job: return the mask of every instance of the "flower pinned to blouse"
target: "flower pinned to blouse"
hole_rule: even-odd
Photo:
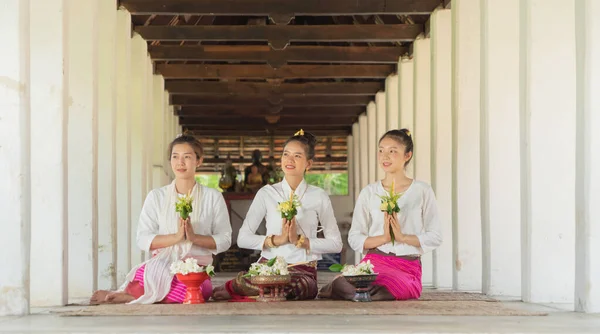
[[[295,192],[291,192],[290,195],[290,199],[287,201],[282,202],[278,202],[278,205],[277,210],[281,213],[281,217],[286,219],[290,221],[295,217],[298,211],[297,208],[301,206],[298,197],[293,193]]]
[[[192,211],[193,211],[192,206],[193,197],[191,197],[191,190],[186,196],[180,197],[176,203],[176,212],[178,212],[183,220],[187,219]]]
[[[170,267],[170,272],[174,275],[179,274],[186,275],[190,273],[198,273],[205,272],[211,277],[215,275],[214,268],[211,264],[206,266],[202,266],[198,265],[197,260],[193,258],[187,258],[185,261],[179,260],[172,263]]]
[[[395,183],[393,179],[392,183],[391,188],[388,195],[382,196],[378,196],[381,198],[380,211],[386,212],[390,215],[400,212],[400,208],[397,202],[402,195],[399,193],[395,193]],[[390,228],[390,233],[392,245],[394,245],[395,241],[395,237],[391,225]]]

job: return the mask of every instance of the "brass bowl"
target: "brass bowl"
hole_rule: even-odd
[[[371,285],[377,278],[377,274],[369,274],[367,275],[363,275],[343,276],[348,283],[352,284],[355,288],[355,295],[352,301],[363,302],[370,302],[371,300],[369,289]]]
[[[258,286],[259,290],[259,297],[257,297],[257,301],[268,302],[285,301],[286,299],[284,291],[284,287],[291,281],[291,275],[280,275],[262,276],[258,276],[252,276],[250,279],[251,283]],[[267,289],[267,293],[265,295],[265,289]]]

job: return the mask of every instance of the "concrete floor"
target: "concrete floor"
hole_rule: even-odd
[[[509,301],[505,302],[509,307],[550,313],[548,316],[522,317],[478,316],[318,316],[311,316],[308,322],[306,316],[215,316],[113,317],[61,317],[48,313],[52,309],[42,308],[32,309],[32,315],[24,317],[0,317],[0,333],[22,333],[26,332],[55,333],[186,333],[194,332],[207,333],[391,333],[600,333],[600,314],[591,315],[571,312],[573,305],[540,305]],[[333,277],[328,273],[323,275],[319,274],[319,280],[322,285]],[[228,278],[226,274],[214,281],[215,285]]]
[[[571,305],[537,305],[518,302],[505,302],[511,307],[523,308],[527,310],[548,312],[549,316],[522,317],[476,316],[311,316],[308,322],[306,316],[212,316],[118,317],[61,317],[49,314],[49,309],[33,309],[34,314],[24,317],[0,317],[0,333],[22,333],[26,332],[55,333],[186,333],[194,332],[205,333],[359,333],[363,332],[378,333],[600,333],[600,314],[582,314],[566,311]]]

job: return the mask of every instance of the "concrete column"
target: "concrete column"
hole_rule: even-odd
[[[394,74],[387,77],[385,82],[386,100],[387,127],[385,128],[388,130],[397,129],[399,126],[399,97],[398,78],[398,74]]]
[[[150,189],[157,188],[163,186],[164,168],[164,153],[165,149],[164,146],[165,137],[164,130],[164,116],[165,112],[164,93],[164,80],[162,75],[153,75],[153,97],[154,101],[153,106],[153,140],[154,144],[151,152],[152,160],[151,164],[153,181]]]
[[[444,242],[434,253],[434,286],[440,288],[452,288],[453,261],[452,256],[452,189],[453,185],[452,178],[452,116],[451,103],[452,99],[451,54],[452,49],[451,36],[451,13],[449,9],[436,9],[431,16],[431,50],[432,54],[431,67],[432,74],[431,91],[432,125],[432,185],[438,202]]]
[[[98,26],[102,28],[98,30],[98,83],[97,87],[98,93],[97,103],[98,107],[98,289],[104,290],[109,289],[113,290],[117,288],[116,273],[115,269],[117,261],[116,225],[117,220],[116,171],[116,131],[117,125],[116,118],[117,104],[116,69],[117,47],[116,41],[117,23],[116,0],[110,1],[98,1]]]
[[[486,0],[481,3],[481,20],[482,26],[481,45],[481,201],[483,252],[483,277],[482,292],[490,295],[521,296],[521,243],[512,241],[521,239],[521,189],[520,118],[519,108],[520,92],[518,83],[520,79],[519,59],[520,39],[518,21],[508,27],[503,24],[506,17],[519,17],[519,0],[509,0],[501,2],[493,0]]]
[[[29,68],[29,15],[29,1],[10,0],[4,2],[3,9],[0,13],[0,32],[3,48],[11,52],[0,52],[0,144],[0,201],[0,211],[2,215],[0,222],[0,243],[5,250],[0,257],[0,315],[27,315],[29,311],[29,295],[30,215],[31,188],[30,183],[30,141]]]
[[[377,171],[378,167],[377,158],[377,108],[375,102],[370,102],[367,107],[367,137],[366,139],[368,147],[367,149],[368,155],[368,184],[375,182],[377,178]]]
[[[385,173],[379,165],[377,161],[378,143],[380,138],[384,135],[387,130],[386,99],[386,92],[379,91],[376,95],[376,111],[377,115],[376,130],[376,137],[375,146],[372,147],[375,151],[376,173],[376,180],[380,180],[385,177]]]
[[[368,134],[367,115],[364,113],[359,116],[358,125],[359,123],[359,129],[360,147],[359,145],[360,157],[359,159],[360,163],[360,189],[365,188],[369,183],[369,165],[368,144],[367,136],[362,134]]]
[[[354,204],[362,188],[361,181],[361,175],[362,171],[361,166],[361,161],[360,148],[361,144],[360,139],[359,123],[355,122],[352,126],[353,150],[353,157],[352,161],[353,169],[353,185],[354,191],[353,196]]]
[[[600,127],[600,74],[600,25],[597,19],[600,14],[600,4],[595,0],[576,1],[577,63],[577,119],[576,208],[577,215],[576,236],[575,311],[600,313],[600,288],[598,284],[600,280],[600,210],[597,205],[600,201],[600,135],[598,131]]]
[[[480,0],[457,0],[452,3],[453,63],[452,83],[453,143],[452,169],[453,173],[453,269],[453,286],[454,290],[482,291],[482,256],[480,166],[481,162],[480,155],[480,46]]]
[[[97,17],[98,1],[67,0],[68,8],[68,81],[68,94],[70,102],[68,108],[68,205],[69,236],[68,240],[69,258],[69,302],[74,302],[82,298],[87,298],[97,289],[98,269],[98,197],[97,181],[98,175],[98,145],[97,141],[98,123],[97,87],[98,81],[97,55],[98,48]]]
[[[523,98],[521,111],[523,128],[521,149],[524,156],[522,168],[523,192],[523,237],[522,281],[523,299],[528,302],[573,302],[574,297],[575,219],[575,152],[573,148],[576,138],[576,61],[574,0],[528,0],[521,2],[521,26],[522,32],[521,65],[524,70],[521,83]],[[561,47],[556,49],[556,40],[561,40]],[[560,263],[560,271],[555,267]]]
[[[347,138],[347,159],[348,181],[348,195],[350,198],[354,198],[354,186],[353,188],[354,182],[353,183],[354,174],[354,170],[353,161],[354,157],[353,146],[353,139],[352,135],[348,135]]]
[[[144,123],[143,127],[144,139],[145,139],[143,144],[144,148],[144,165],[146,173],[146,177],[142,193],[144,200],[148,193],[152,188],[153,180],[153,161],[154,153],[153,155],[154,145],[154,117],[153,110],[155,105],[154,78],[152,61],[149,55],[147,53],[146,58],[146,106],[144,110]]]
[[[398,63],[399,89],[399,97],[400,101],[399,106],[400,116],[400,121],[399,128],[406,128],[413,132],[414,124],[414,68],[412,59],[404,58]],[[414,177],[414,167],[411,162],[406,168],[406,173],[408,177]]]
[[[170,183],[172,179],[171,175],[172,171],[170,165],[169,157],[168,146],[173,138],[170,135],[168,125],[168,121],[172,114],[172,108],[169,104],[169,94],[166,90],[164,93],[164,101],[163,99],[164,106],[163,117],[165,126],[164,133],[165,135],[163,139],[164,143],[162,151],[160,152],[163,163],[163,185]]]
[[[431,41],[420,36],[414,41],[413,50],[414,73],[413,77],[414,83],[414,123],[412,132],[414,147],[414,155],[411,163],[414,171],[414,175],[415,179],[431,184],[432,177],[431,158],[431,139],[432,135],[431,128]],[[422,281],[424,285],[433,285],[433,255],[431,252],[422,256]]]
[[[117,57],[116,58],[117,74],[116,78],[117,98],[116,155],[117,163],[116,167],[117,219],[116,237],[117,243],[117,262],[116,266],[117,280],[117,285],[121,285],[132,266],[130,240],[131,242],[131,189],[130,185],[131,167],[131,153],[129,123],[130,123],[131,85],[131,15],[125,10],[117,10],[117,28],[115,37]]]
[[[131,194],[131,239],[130,243],[131,251],[131,264],[135,265],[143,261],[145,256],[141,250],[137,247],[136,240],[136,231],[143,202],[146,196],[145,190],[147,169],[145,165],[144,136],[145,131],[144,129],[147,107],[146,99],[147,87],[147,43],[139,34],[135,33],[131,41],[131,106],[129,127],[131,143],[131,172],[130,176]]]
[[[68,48],[67,27],[68,7],[62,0],[31,0],[29,4],[30,14],[30,90],[31,121],[30,125],[31,163],[31,198],[30,202],[31,218],[30,299],[33,306],[51,306],[67,304],[68,256],[67,238],[68,234],[67,132],[67,114],[69,102],[68,89],[69,70],[67,56]]]

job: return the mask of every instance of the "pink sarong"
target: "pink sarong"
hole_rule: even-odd
[[[184,301],[187,289],[185,285],[178,280],[176,276],[174,276],[171,285],[170,291],[162,302],[169,303],[177,303],[181,304]],[[210,279],[208,279],[203,282],[201,286],[203,298],[207,301],[209,300],[212,294],[212,284]],[[144,282],[144,278],[145,264],[136,271],[134,280],[137,281],[142,289],[143,290]],[[138,296],[134,296],[135,298],[140,297]]]
[[[378,274],[377,278],[373,284],[385,287],[397,300],[419,299],[422,291],[422,281],[421,283],[422,271],[420,260],[408,260],[393,256],[387,256],[376,254],[367,254],[361,262],[365,262],[369,260],[374,267],[374,271]]]

